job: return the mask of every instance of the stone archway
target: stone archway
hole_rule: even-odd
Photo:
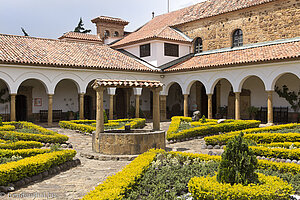
[[[173,83],[170,87],[168,92],[167,101],[167,118],[170,118],[174,116],[182,116],[183,114],[183,105],[184,99],[180,85],[177,83]]]

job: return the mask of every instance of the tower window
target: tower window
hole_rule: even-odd
[[[140,46],[140,57],[145,57],[150,56],[150,42],[149,44],[141,45]]]
[[[119,35],[119,33],[120,32],[116,31],[115,30],[114,37],[118,37]]]
[[[194,51],[195,53],[199,53],[203,52],[203,46],[202,39],[198,37],[195,41],[194,47]]]
[[[241,29],[238,29],[234,31],[233,36],[233,45],[231,46],[236,47],[243,46],[243,33]]]
[[[167,56],[179,57],[179,45],[176,44],[164,43],[164,55]]]
[[[105,30],[104,35],[105,37],[109,37],[110,36],[110,32],[107,30]]]

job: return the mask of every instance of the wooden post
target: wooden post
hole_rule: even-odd
[[[160,95],[160,113],[161,119],[162,121],[166,121],[167,120],[166,111],[166,101],[167,95]]]
[[[98,152],[100,152],[100,136],[104,131],[104,123],[103,106],[103,97],[104,87],[100,87],[96,88],[97,103],[96,118],[96,131],[93,135],[93,142],[92,140],[93,146],[93,151]]]
[[[153,130],[160,130],[160,100],[159,93],[161,89],[159,88],[155,88],[157,89],[153,89]]]
[[[53,118],[53,113],[52,115],[53,111],[53,94],[48,94],[48,126],[50,127],[52,126]]]
[[[10,102],[10,120],[12,121],[16,121],[16,104],[15,106],[16,100],[16,95],[18,94],[10,94],[10,99],[11,97]]]
[[[140,103],[140,95],[135,95],[136,97],[136,101],[135,102],[136,106],[134,107],[136,107],[135,112],[135,117],[138,118],[139,118]]]
[[[188,94],[184,94],[184,117],[188,117],[188,97],[189,95]]]
[[[80,120],[84,120],[84,95],[86,94],[83,93],[81,93],[79,94],[80,98],[80,102],[79,100],[80,104],[80,108],[79,113],[80,117],[79,115]]]
[[[208,98],[208,119],[212,119],[213,118],[212,114],[213,116],[212,111],[212,95],[214,94],[207,94]]]
[[[273,91],[267,91],[268,95],[268,124],[273,124]]]
[[[235,92],[235,118],[236,120],[240,120],[240,92]]]
[[[109,97],[110,97],[110,101],[109,106],[110,106],[109,111],[109,119],[112,120],[113,120],[114,106],[114,95],[110,94]]]

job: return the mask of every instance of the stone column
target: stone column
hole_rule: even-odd
[[[104,87],[97,87],[96,89],[95,87],[97,100],[96,111],[96,131],[93,135],[92,141],[93,145],[92,144],[93,151],[98,152],[100,152],[100,137],[102,132],[103,134],[104,130],[104,123],[103,106],[103,97]]]
[[[160,100],[159,93],[161,89],[159,88],[157,88],[152,90],[153,92],[153,130],[160,130]]]
[[[16,104],[15,106],[16,100],[16,95],[18,94],[10,94],[10,120],[12,121],[16,121]]]
[[[166,121],[167,120],[166,111],[166,101],[167,95],[160,95],[160,113],[161,119],[162,121]]]
[[[116,90],[116,88],[107,88],[107,91],[109,95],[110,100],[108,101],[110,102],[109,105],[109,119],[112,120],[113,120],[114,106],[114,98]]]
[[[221,105],[221,85],[219,81],[216,86],[216,102],[217,114],[219,114],[220,110],[219,109]]]
[[[188,94],[184,94],[184,117],[188,117],[188,97],[189,95]]]
[[[109,98],[109,119],[112,120],[113,120],[114,106],[114,95],[111,95],[110,93]]]
[[[212,98],[213,94],[207,94],[208,98],[208,119],[212,119],[213,118],[212,114],[213,116],[212,111]]]
[[[139,118],[140,112],[139,114],[140,106],[140,97],[142,94],[142,88],[133,88],[133,91],[136,98],[135,103],[135,117],[138,118]]]
[[[268,97],[268,124],[273,124],[273,91],[267,91]]]
[[[136,118],[139,118],[139,111],[140,107],[139,109],[140,103],[140,95],[135,95],[136,99],[135,104],[136,104],[135,115]]]
[[[79,96],[79,100],[80,98],[79,103],[80,101],[79,117],[80,120],[84,120],[84,96],[85,94],[84,93],[80,93]]]
[[[235,120],[240,120],[240,92],[235,92]]]
[[[52,115],[53,111],[53,94],[48,94],[48,126],[50,127],[52,126],[53,118],[53,113]]]

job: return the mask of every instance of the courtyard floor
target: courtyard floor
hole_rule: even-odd
[[[69,137],[69,141],[77,152],[76,158],[80,158],[81,165],[39,182],[27,186],[8,194],[11,196],[4,195],[0,199],[48,199],[37,197],[43,195],[49,196],[49,199],[69,200],[70,199],[75,200],[80,199],[96,186],[100,183],[104,181],[107,177],[112,175],[119,171],[130,162],[125,160],[119,161],[105,161],[90,159],[79,155],[92,153],[91,147],[92,145],[92,140],[91,136],[81,134],[75,131],[57,128],[50,128],[58,133],[66,135]],[[195,153],[208,153],[208,151],[218,152],[223,150],[213,150],[201,149],[202,144],[204,144],[204,139],[196,139],[194,140],[181,142],[173,144],[167,144],[167,149]],[[161,122],[161,129],[166,130],[168,129],[170,122]],[[147,123],[146,129],[151,129],[152,125]],[[21,194],[23,198],[18,198]]]

